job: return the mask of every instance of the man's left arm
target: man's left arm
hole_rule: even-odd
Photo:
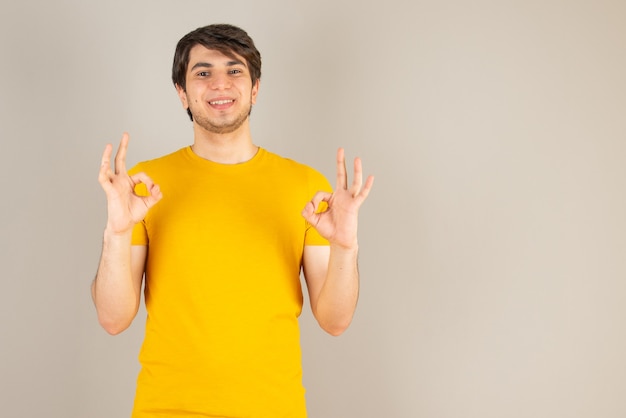
[[[337,177],[336,188],[333,193],[318,192],[302,211],[304,218],[318,231],[320,235],[329,241],[329,246],[305,245],[303,257],[303,267],[313,314],[322,328],[331,335],[340,335],[349,326],[355,310],[359,292],[358,253],[358,244],[357,233],[359,208],[368,196],[374,181],[373,176],[369,176],[363,185],[361,160],[357,157],[354,162],[354,178],[352,184],[348,183],[344,152],[342,148],[337,151]],[[326,202],[328,208],[324,211],[317,214],[317,209],[321,202]]]

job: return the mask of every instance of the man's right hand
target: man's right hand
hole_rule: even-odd
[[[126,169],[126,155],[129,138],[128,134],[124,133],[115,157],[115,168],[111,169],[112,144],[107,144],[103,154],[98,179],[107,196],[107,206],[108,214],[107,229],[110,233],[117,234],[129,233],[137,222],[142,221],[150,208],[162,198],[162,194],[158,185],[155,185],[150,177],[144,173],[139,173],[129,176]],[[149,196],[140,196],[135,193],[135,185],[145,183]]]

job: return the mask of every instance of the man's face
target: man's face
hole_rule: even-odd
[[[190,50],[188,67],[186,75],[186,91],[177,85],[176,87],[183,106],[189,109],[195,123],[204,129],[212,133],[224,134],[234,132],[246,122],[252,106],[256,101],[259,85],[258,81],[252,86],[250,73],[245,59],[235,54],[235,59],[226,56],[218,51],[208,49],[201,45],[196,45]]]

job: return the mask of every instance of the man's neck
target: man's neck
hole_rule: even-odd
[[[193,152],[200,157],[215,162],[225,164],[236,164],[245,162],[253,158],[258,151],[258,147],[252,143],[249,127],[246,123],[234,132],[224,134],[220,134],[209,132],[194,124],[194,143],[192,147]]]

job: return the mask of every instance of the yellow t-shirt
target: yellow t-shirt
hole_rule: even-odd
[[[219,164],[202,159],[187,147],[164,157],[139,164],[132,172],[146,172],[163,191],[163,199],[150,210],[142,223],[137,224],[133,234],[133,245],[148,245],[145,286],[147,317],[145,336],[139,359],[142,367],[138,377],[133,418],[151,417],[306,417],[299,337],[298,317],[302,308],[302,294],[299,276],[304,245],[325,245],[329,244],[301,217],[301,210],[318,190],[331,191],[327,180],[315,170],[262,149],[248,162],[231,165]]]

